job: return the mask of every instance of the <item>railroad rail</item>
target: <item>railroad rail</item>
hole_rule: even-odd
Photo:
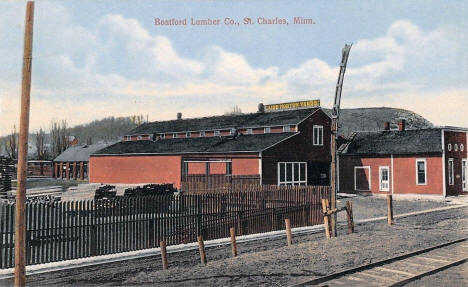
[[[402,286],[412,281],[419,279],[423,277],[466,262],[468,261],[468,238],[463,238],[457,240],[391,258],[365,265],[349,269],[318,278],[296,285],[294,286],[313,286],[317,285],[322,286],[387,286],[391,287]]]

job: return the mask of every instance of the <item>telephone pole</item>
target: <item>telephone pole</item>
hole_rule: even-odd
[[[26,260],[25,245],[25,213],[26,183],[27,161],[28,144],[29,122],[30,98],[31,78],[32,56],[33,23],[34,9],[34,2],[28,0],[26,9],[24,43],[24,52],[22,78],[20,121],[18,156],[17,185],[16,196],[15,229],[15,281],[14,283],[16,287],[25,286],[25,266]]]
[[[337,168],[336,163],[337,149],[336,142],[338,134],[338,123],[340,112],[341,95],[345,72],[348,59],[350,51],[352,45],[346,44],[342,50],[342,57],[340,65],[340,70],[337,82],[334,103],[332,114],[331,135],[332,133],[331,142],[331,155],[332,159],[331,166],[331,208],[332,210],[336,209],[337,178]],[[331,214],[331,229],[332,237],[336,237],[337,235],[336,225],[337,217],[336,213]]]

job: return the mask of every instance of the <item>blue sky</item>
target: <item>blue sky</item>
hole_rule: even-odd
[[[36,1],[34,32],[31,114],[31,129],[48,128],[51,119],[66,119],[71,126],[107,116],[148,115],[150,120],[173,119],[179,110],[185,117],[222,114],[237,104],[245,112],[255,112],[258,102],[271,103],[316,98],[320,98],[324,107],[332,104],[341,50],[345,43],[353,43],[343,90],[342,108],[381,106],[399,107],[414,110],[438,125],[468,126],[468,117],[462,108],[468,106],[468,57],[463,48],[468,47],[467,5],[460,1],[352,1],[91,1]],[[0,78],[1,113],[0,136],[9,133],[18,118],[21,75],[25,1],[3,1],[0,5]],[[163,19],[174,18],[220,19],[222,23],[227,16],[241,22],[244,17],[286,18],[290,25],[188,26],[154,26],[154,17]],[[293,17],[312,18],[316,25],[292,25]]]

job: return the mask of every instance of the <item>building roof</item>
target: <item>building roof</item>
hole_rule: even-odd
[[[359,132],[357,132],[352,136],[351,141],[340,148],[341,154],[366,155],[412,154],[433,153],[442,153],[442,134],[440,128],[430,128],[428,129],[420,129],[400,131]]]
[[[244,128],[249,127],[280,126],[297,124],[319,109],[319,107],[315,107],[313,108],[292,110],[272,112],[262,112],[234,115],[229,115],[195,118],[145,123],[128,132],[127,135],[151,134],[156,133],[195,131],[226,129],[243,127]]]
[[[89,160],[89,156],[97,151],[106,147],[110,145],[109,143],[97,143],[99,144],[85,145],[78,145],[72,146],[68,148],[53,160],[59,162],[82,162],[80,161],[86,162]]]
[[[260,152],[284,140],[297,134],[292,132],[285,132],[283,133],[274,133],[251,135],[240,135],[236,137],[207,137],[185,138],[179,138],[167,140],[163,139],[155,141],[150,140],[128,141],[119,142],[98,151],[94,155],[132,154],[171,154],[194,153],[224,153],[247,152]]]

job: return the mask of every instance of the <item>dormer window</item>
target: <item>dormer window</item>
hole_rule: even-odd
[[[205,137],[205,131],[201,131],[200,133],[200,137]]]
[[[173,133],[173,138],[177,138],[177,133]]]
[[[230,131],[230,135],[234,135],[236,131],[236,129],[235,128],[231,128]]]
[[[215,130],[214,132],[214,136],[220,136],[220,131],[219,130]]]
[[[269,127],[265,127],[264,129],[264,133],[271,133],[271,128]]]
[[[252,128],[248,128],[246,131],[246,132],[248,135],[252,135],[253,133],[253,129]]]
[[[283,126],[283,132],[290,132],[290,126]]]
[[[142,140],[142,136],[138,136],[137,139],[138,140]]]
[[[165,138],[165,134],[160,134],[160,138],[163,139]]]
[[[128,141],[132,140],[131,139],[131,136],[127,136],[124,138]]]
[[[186,136],[187,138],[191,137],[191,132],[186,132]]]

